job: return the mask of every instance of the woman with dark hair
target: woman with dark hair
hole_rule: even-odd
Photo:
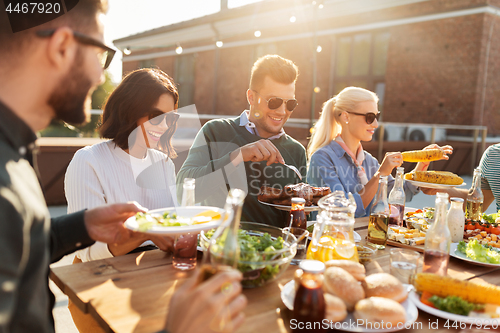
[[[178,101],[178,92],[172,79],[161,70],[148,68],[134,71],[127,75],[109,97],[105,105],[99,130],[101,137],[110,140],[80,149],[73,158],[68,167],[65,178],[65,192],[68,205],[68,213],[109,203],[135,201],[149,209],[177,206],[175,183],[175,169],[171,158],[176,156],[170,141],[175,131],[179,114],[175,112]],[[119,245],[98,243],[77,252],[75,260],[88,261],[126,254],[139,247],[144,250],[155,245],[164,251],[172,248],[173,239],[168,237],[146,236],[142,240]]]

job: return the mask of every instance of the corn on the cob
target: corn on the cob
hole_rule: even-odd
[[[493,304],[500,305],[500,287],[490,284],[480,284],[467,281],[463,281],[446,276],[442,276],[429,273],[417,273],[414,279],[414,285],[418,292],[426,291],[431,293],[440,297],[445,297],[453,295],[458,296],[470,302],[481,304],[489,303]]]
[[[463,183],[463,179],[457,175],[453,173],[445,171],[415,171],[404,175],[405,179],[423,182],[440,184],[451,185],[459,185]]]
[[[426,162],[438,160],[442,159],[445,155],[444,151],[440,149],[430,149],[426,150],[422,150],[402,152],[403,160],[403,161],[412,162]]]

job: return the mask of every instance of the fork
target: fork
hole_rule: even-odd
[[[299,178],[301,180],[302,180],[302,176],[299,171],[295,166],[291,165],[290,165],[283,163],[283,165],[289,168],[294,171]]]

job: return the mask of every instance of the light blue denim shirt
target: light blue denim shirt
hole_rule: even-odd
[[[353,193],[357,206],[355,217],[369,216],[374,199],[370,203],[365,209],[359,192],[364,190],[363,186],[360,182],[357,173],[357,169],[351,158],[339,144],[332,140],[328,145],[321,148],[314,153],[311,158],[307,174],[307,182],[313,186],[329,186],[332,192],[338,190],[344,191],[345,195],[349,192]],[[377,171],[380,165],[377,160],[369,153],[365,151],[365,159],[362,164],[366,172],[369,181]],[[404,188],[406,196],[406,201],[410,201],[419,191],[418,187],[404,181]],[[389,174],[388,181],[388,194],[394,185],[394,178]]]

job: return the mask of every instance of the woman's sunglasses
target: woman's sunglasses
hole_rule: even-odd
[[[284,102],[286,106],[286,109],[290,112],[294,111],[294,110],[298,105],[298,103],[296,99],[291,99],[285,100],[279,97],[271,97],[270,99],[266,100],[268,108],[272,110],[278,109]],[[257,91],[253,90],[255,92],[261,96]]]
[[[180,116],[177,112],[169,112],[165,113],[158,110],[154,111],[148,115],[149,122],[153,125],[158,125],[162,123],[165,118],[167,126],[171,127],[172,125],[176,123]]]
[[[346,111],[347,113],[362,116],[364,116],[367,124],[371,124],[373,123],[375,119],[379,120],[380,115],[380,111],[376,114],[371,112],[367,113],[359,113]]]

